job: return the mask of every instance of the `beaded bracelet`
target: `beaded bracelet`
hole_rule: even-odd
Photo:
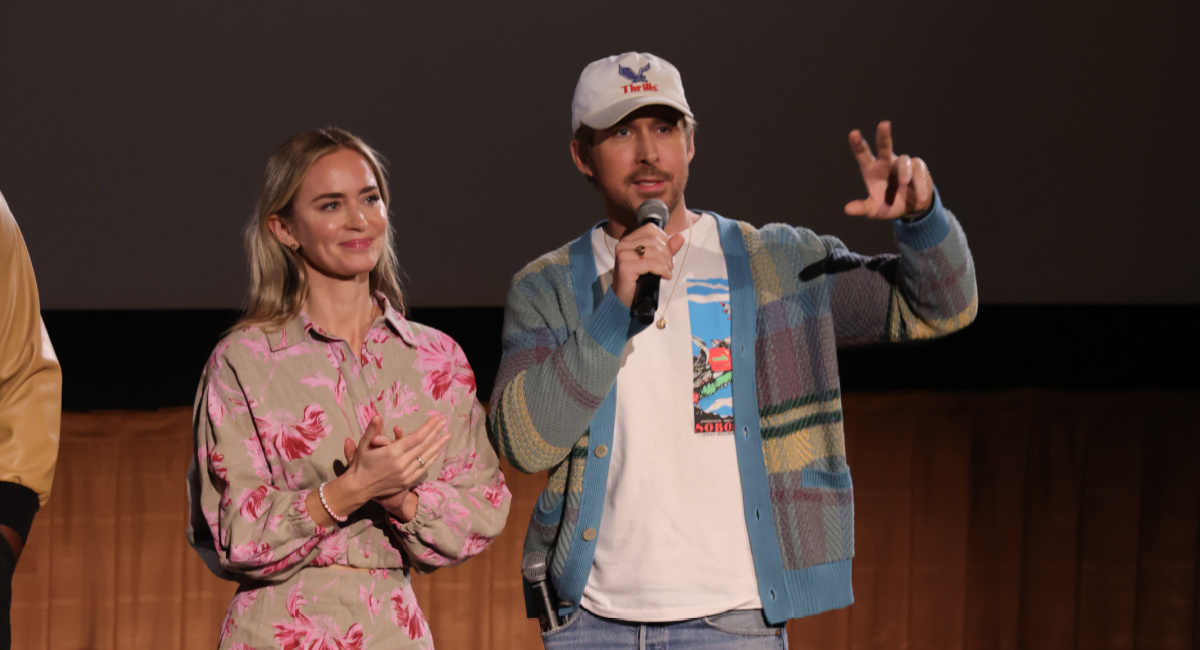
[[[318,490],[319,499],[323,507],[333,520],[339,523],[344,523],[348,521],[348,516],[341,516],[335,513],[328,504],[323,493],[326,483],[321,484]]]

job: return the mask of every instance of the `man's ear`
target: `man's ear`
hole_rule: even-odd
[[[694,139],[695,131],[694,129],[687,133],[687,160],[689,164],[692,160],[695,154],[695,146]]]
[[[578,141],[573,139],[570,143],[570,151],[574,162],[579,171],[585,175],[594,178],[595,172],[590,159],[584,159],[581,154]]]
[[[267,223],[268,227],[274,235],[276,239],[286,247],[294,250],[298,247],[298,243],[290,232],[290,229],[286,221],[276,213],[268,216]]]

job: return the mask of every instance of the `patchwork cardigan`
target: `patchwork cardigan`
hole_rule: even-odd
[[[868,257],[850,253],[838,239],[776,223],[762,228],[716,216],[730,284],[733,352],[733,392],[736,451],[754,565],[765,615],[772,624],[852,604],[850,573],[853,553],[853,488],[846,460],[836,346],[929,339],[961,329],[973,320],[978,307],[973,263],[961,227],[935,194],[932,210],[922,220],[894,223],[899,253]],[[524,546],[525,563],[544,561],[563,616],[576,610],[590,571],[597,537],[604,534],[601,521],[616,409],[616,381],[624,344],[641,328],[612,292],[601,292],[589,233],[529,264],[512,280],[505,314],[502,359],[491,402],[490,431],[504,457],[524,472],[551,471],[533,512]]]

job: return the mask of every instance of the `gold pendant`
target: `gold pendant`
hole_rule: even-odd
[[[656,323],[656,327],[661,330],[666,328],[667,324],[665,319],[665,315],[664,317],[660,317]]]

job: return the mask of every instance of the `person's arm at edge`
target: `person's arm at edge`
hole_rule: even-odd
[[[0,194],[0,250],[4,251],[0,268],[0,384],[0,505],[0,531],[19,558],[36,513],[49,499],[57,458],[61,412],[61,370],[40,315],[40,304],[31,263],[17,224]]]

